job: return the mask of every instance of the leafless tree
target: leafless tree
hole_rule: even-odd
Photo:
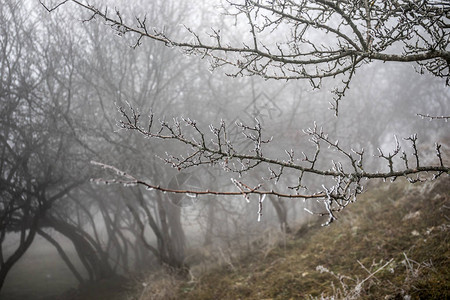
[[[116,130],[114,117],[116,113],[115,102],[121,103],[127,99],[145,110],[154,109],[163,112],[171,111],[175,107],[184,107],[189,110],[188,101],[182,101],[181,93],[188,98],[197,91],[199,80],[195,78],[196,66],[192,60],[187,60],[167,50],[162,44],[152,42],[142,46],[146,51],[130,53],[128,45],[114,43],[112,36],[104,33],[105,29],[97,24],[89,24],[85,32],[89,44],[93,45],[92,50],[86,51],[85,60],[82,65],[87,66],[80,71],[83,75],[85,88],[90,94],[91,112],[98,116],[89,120],[90,124],[99,124],[95,130],[101,142],[99,160],[120,161],[120,165],[137,173],[143,174],[155,181],[169,182],[180,177],[162,170],[158,164],[151,160],[157,149],[161,149],[160,145],[146,146],[141,138]],[[111,194],[107,191],[110,202],[107,206],[101,195],[93,196],[98,199],[92,203],[92,208],[97,207],[104,217],[104,222],[108,229],[111,222],[107,220],[111,214],[115,214],[116,220],[122,229],[127,222],[133,224],[133,230],[127,231],[127,236],[132,235],[135,239],[134,245],[128,250],[135,251],[134,259],[144,258],[136,263],[141,268],[152,268],[154,261],[164,265],[181,270],[185,269],[185,238],[183,228],[183,217],[181,213],[180,198],[174,195],[150,195],[142,188],[129,191],[122,191]],[[167,20],[171,18],[183,18],[186,12],[180,7],[172,8],[169,2],[161,2],[160,6],[152,12],[152,17]],[[123,230],[116,228],[107,234],[112,238]],[[148,260],[148,255],[141,255],[143,249],[153,256],[153,260]],[[121,62],[118,64],[107,64],[111,60]]]
[[[33,39],[37,24],[28,20],[18,1],[0,1],[0,29],[2,40],[0,44],[0,100],[0,257],[0,290],[8,273],[16,262],[23,256],[32,243],[37,233],[41,232],[42,220],[56,202],[66,197],[68,193],[87,178],[81,172],[77,172],[79,166],[76,155],[70,151],[77,148],[77,143],[70,131],[68,124],[65,120],[66,114],[71,107],[63,105],[67,90],[51,86],[56,82],[54,75],[55,70],[52,65],[46,64],[45,58],[42,54],[45,50],[44,44]],[[12,251],[4,251],[6,238],[19,241]],[[54,93],[47,94],[48,88]]]
[[[418,64],[420,73],[425,70],[449,83],[450,54],[447,50],[450,36],[448,18],[450,6],[442,1],[330,1],[326,0],[282,1],[228,1],[224,7],[226,15],[237,21],[237,31],[246,28],[236,43],[231,32],[212,29],[211,33],[203,35],[190,28],[186,28],[192,39],[186,42],[148,24],[152,21],[147,18],[137,17],[131,21],[117,9],[111,10],[75,0],[61,2],[52,6],[43,4],[50,12],[69,1],[84,9],[88,14],[87,20],[91,21],[98,18],[114,29],[119,35],[134,35],[136,48],[145,39],[159,41],[170,47],[180,48],[186,53],[209,57],[213,68],[227,66],[231,76],[257,75],[267,79],[306,79],[315,87],[320,87],[323,79],[337,77],[343,82],[334,90],[335,96],[332,107],[337,115],[341,98],[345,95],[358,68],[372,61],[414,62]],[[271,145],[271,137],[265,134],[261,122],[228,124],[224,121],[209,126],[188,118],[175,118],[172,123],[151,116],[143,121],[138,109],[131,105],[118,108],[122,116],[120,128],[135,131],[147,138],[174,141],[187,147],[183,154],[168,154],[164,160],[178,170],[207,165],[219,165],[225,170],[241,176],[263,167],[269,174],[254,186],[241,179],[231,179],[238,191],[175,189],[147,182],[107,164],[95,163],[118,174],[120,179],[98,179],[99,182],[132,185],[143,185],[150,189],[181,194],[242,196],[249,201],[252,194],[257,196],[259,218],[261,214],[265,195],[284,198],[315,199],[323,202],[326,211],[320,214],[328,216],[327,225],[336,219],[335,213],[354,201],[363,189],[363,181],[373,179],[394,179],[405,176],[410,182],[423,181],[425,173],[433,173],[433,179],[449,172],[449,167],[445,165],[440,144],[435,145],[435,164],[425,165],[421,162],[417,134],[404,139],[411,144],[412,154],[402,150],[401,144],[396,137],[393,150],[388,153],[378,148],[378,158],[385,163],[385,170],[371,169],[367,163],[364,150],[342,145],[325,132],[320,126],[315,125],[304,132],[310,137],[313,148],[299,154],[291,149],[284,150],[284,158],[280,155],[273,157],[266,150]],[[318,176],[323,179],[322,186],[302,194],[308,176]],[[275,189],[269,188],[269,181],[277,182],[294,174],[297,183]],[[250,150],[240,147],[238,143],[230,138],[236,130],[242,133],[241,142],[252,145]],[[333,160],[329,166],[326,162],[328,148],[334,151]]]

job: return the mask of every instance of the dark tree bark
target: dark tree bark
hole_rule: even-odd
[[[9,256],[7,260],[3,262],[3,256],[0,266],[0,291],[4,284],[7,275],[11,269],[19,260],[26,252],[31,245],[36,235],[37,230],[39,221],[42,213],[38,213],[31,217],[29,226],[23,226],[20,232],[20,236],[21,234],[19,245],[11,256]],[[29,219],[29,216],[26,216],[25,219]]]
[[[40,235],[53,245],[57,250],[59,254],[69,269],[81,285],[85,282],[83,278],[71,261],[69,257],[67,255],[64,250],[57,241],[44,231],[38,228],[37,233]]]
[[[94,281],[114,277],[115,275],[108,261],[108,254],[101,249],[100,245],[96,245],[95,241],[85,233],[75,226],[53,216],[46,216],[42,222],[42,227],[50,227],[52,228],[66,237],[73,243],[78,255],[89,275],[89,280]]]

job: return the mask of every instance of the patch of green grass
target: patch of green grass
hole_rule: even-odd
[[[444,178],[432,183],[411,185],[401,181],[385,186],[381,186],[365,193],[358,202],[350,206],[339,216],[339,220],[331,226],[323,228],[317,225],[311,228],[302,228],[297,235],[292,235],[288,240],[286,245],[274,249],[267,255],[256,253],[240,261],[234,271],[225,267],[212,270],[202,276],[194,283],[182,283],[176,298],[183,299],[301,299],[319,297],[329,297],[355,299],[398,299],[408,295],[415,299],[446,299],[450,297],[450,226],[448,220],[450,201],[450,179]]]

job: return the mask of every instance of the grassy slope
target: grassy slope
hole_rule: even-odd
[[[236,263],[234,271],[226,267],[211,271],[205,274],[194,283],[182,283],[175,298],[184,299],[299,299],[315,297],[322,297],[376,299],[401,299],[408,294],[414,299],[450,299],[450,223],[448,218],[450,205],[450,178],[444,178],[434,183],[410,185],[403,182],[398,182],[371,189],[355,204],[339,215],[339,220],[330,227],[322,228],[316,225],[310,228],[304,228],[288,240],[286,245],[275,248],[266,255],[257,253]],[[320,265],[324,267],[321,272],[316,267]]]

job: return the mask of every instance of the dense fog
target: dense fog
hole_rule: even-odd
[[[439,165],[434,143],[442,144],[442,154],[449,150],[449,124],[445,121],[424,119],[416,114],[439,116],[450,112],[449,90],[443,79],[424,72],[414,63],[373,61],[358,67],[339,105],[339,116],[329,109],[335,96],[331,91],[346,81],[340,76],[325,78],[319,82],[304,80],[277,80],[239,74],[230,65],[218,66],[219,62],[208,56],[191,55],[152,39],[140,39],[132,34],[123,36],[99,17],[89,21],[90,14],[74,4],[67,3],[50,13],[37,1],[0,0],[0,175],[0,225],[1,259],[0,294],[2,299],[34,299],[32,287],[22,287],[25,281],[40,287],[43,296],[57,294],[83,283],[156,270],[163,266],[177,269],[187,274],[194,268],[204,269],[260,248],[261,239],[269,244],[273,235],[288,234],[294,227],[310,222],[331,223],[326,197],[306,199],[245,192],[253,189],[283,193],[313,195],[333,186],[336,178],[258,162],[211,156],[186,143],[180,142],[180,136],[197,144],[204,137],[205,147],[217,147],[218,141],[232,145],[234,153],[293,163],[316,170],[348,170],[352,165],[346,153],[358,153],[364,148],[364,172],[389,172],[389,155],[401,147],[400,154],[392,160],[395,170],[403,168],[402,151],[412,156],[411,138],[417,133],[417,147],[422,165]],[[239,17],[224,15],[219,1],[156,1],[110,2],[120,8],[123,19],[133,21],[133,16],[146,14],[147,26],[162,29],[168,36],[189,42],[192,38],[186,28],[205,36],[214,28],[220,29],[226,42],[252,40],[248,29]],[[152,119],[151,136],[129,127],[134,121],[145,131]],[[321,130],[325,134],[319,152],[313,136]],[[158,187],[186,193],[164,192]],[[284,37],[278,33],[272,43]],[[415,167],[415,155],[408,162]],[[135,179],[149,184],[136,184]]]

